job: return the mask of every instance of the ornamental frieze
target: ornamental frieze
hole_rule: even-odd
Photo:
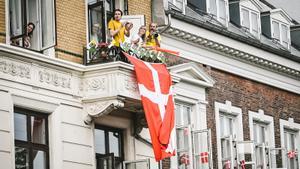
[[[1,59],[0,62],[0,72],[2,72],[6,74],[8,74],[12,76],[16,76],[18,77],[30,79],[31,77],[31,69],[30,65],[23,64],[21,63],[13,62]]]
[[[69,88],[70,88],[71,78],[71,76],[66,74],[61,73],[48,70],[39,70],[38,72],[39,80],[41,83],[45,83],[50,84],[56,87]]]

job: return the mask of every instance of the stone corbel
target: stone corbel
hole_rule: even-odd
[[[124,107],[124,99],[116,97],[117,98],[110,98],[102,100],[95,101],[93,102],[89,102],[84,104],[84,108],[85,112],[87,112],[88,115],[87,116],[84,120],[85,124],[91,124],[92,120],[95,118],[108,114],[114,110]]]

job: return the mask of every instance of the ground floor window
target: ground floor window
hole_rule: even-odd
[[[123,137],[122,130],[120,129],[102,126],[96,126],[95,129],[95,145],[96,159],[97,169],[122,169],[122,163],[124,159],[123,141]]]
[[[15,147],[15,169],[49,169],[49,155],[48,134],[48,118],[47,114],[35,112],[28,110],[21,109],[15,108],[14,113],[14,125]]]

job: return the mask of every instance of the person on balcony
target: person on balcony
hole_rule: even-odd
[[[157,30],[157,24],[152,22],[152,23],[149,24],[149,31],[146,32],[146,47],[151,49],[155,49],[155,47],[160,47],[161,36],[159,34]]]
[[[23,47],[28,48],[32,47],[31,46],[31,40],[35,26],[32,22],[29,22],[26,27],[26,32],[24,34],[17,36],[11,38],[11,44],[14,45],[21,46],[20,41],[21,38],[23,41]]]
[[[138,46],[144,46],[145,44],[146,26],[145,28],[145,26],[141,26],[139,29],[138,33],[133,36],[131,40],[131,44],[132,43]]]
[[[120,47],[120,43],[124,42],[125,38],[125,36],[129,37],[130,35],[130,31],[133,26],[133,24],[132,23],[127,21],[122,23],[120,20],[121,20],[123,13],[120,9],[115,9],[114,12],[114,17],[109,21],[108,26],[109,32],[111,37],[113,37],[112,44],[113,46]]]

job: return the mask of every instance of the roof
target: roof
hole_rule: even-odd
[[[166,14],[171,14],[173,17],[183,21],[209,30],[223,35],[255,47],[260,48],[267,51],[284,57],[289,59],[300,63],[300,51],[292,46],[290,51],[287,50],[277,42],[267,38],[262,33],[260,40],[256,38],[246,31],[239,27],[229,22],[228,28],[225,27],[211,16],[211,15],[204,12],[198,11],[187,6],[186,5],[185,15],[178,11],[173,8],[166,11]],[[264,9],[270,8],[264,5],[262,5]]]

